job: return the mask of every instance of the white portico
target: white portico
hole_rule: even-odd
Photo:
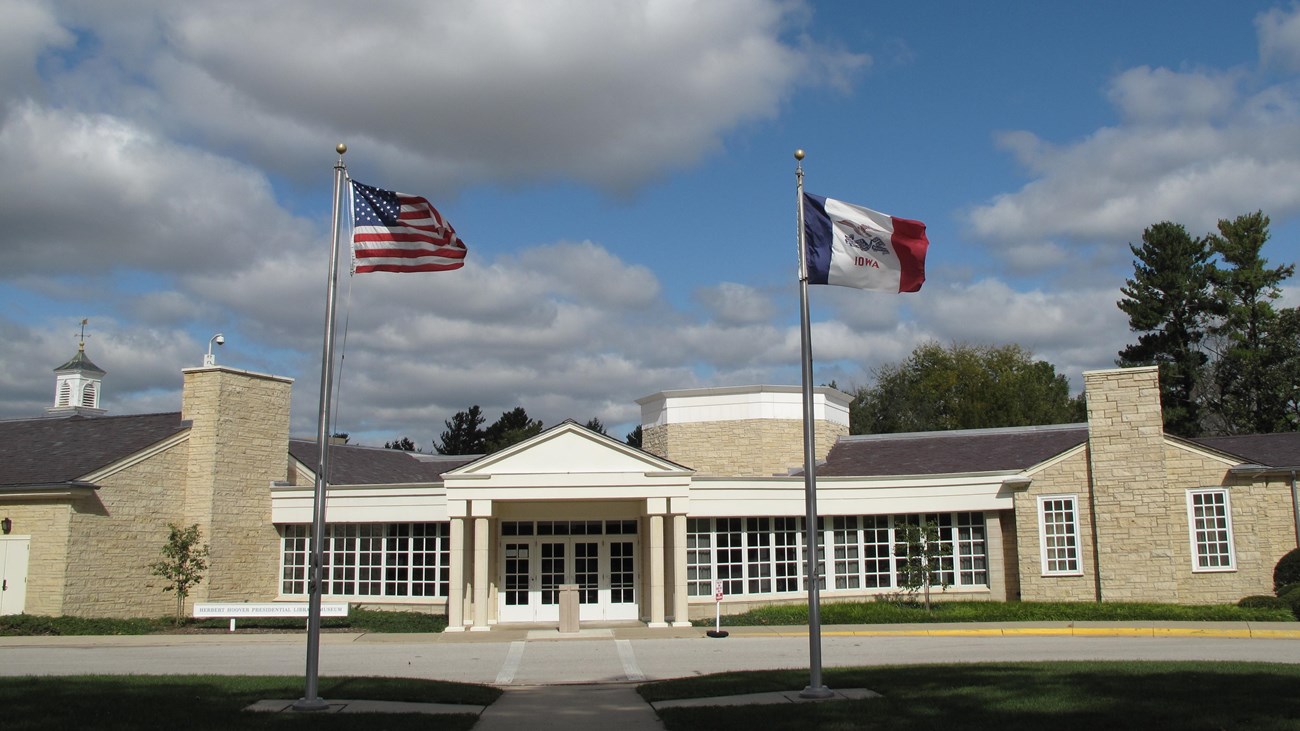
[[[687,622],[688,610],[685,563],[686,522],[691,471],[568,421],[529,440],[444,474],[450,545],[448,608],[448,631],[485,630],[497,622],[554,622],[558,616],[558,590],[565,584],[577,585],[582,621],[646,620],[652,627]]]

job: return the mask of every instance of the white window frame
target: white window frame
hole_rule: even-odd
[[[932,514],[851,516],[824,516],[818,519],[817,544],[820,589],[830,594],[878,594],[895,590],[899,557],[893,553],[904,524],[938,523],[942,541],[952,552],[942,559],[940,571],[945,574],[950,588],[977,590],[989,589],[989,563],[986,516],[982,511]],[[712,599],[715,579],[723,582],[726,596],[778,597],[804,591],[803,573],[805,557],[803,518],[787,516],[688,518],[687,565],[688,596],[693,600]]]
[[[1083,576],[1083,560],[1079,524],[1079,502],[1077,494],[1054,494],[1052,495],[1040,495],[1037,499],[1037,515],[1040,544],[1040,568],[1043,576]],[[1047,540],[1046,504],[1050,501],[1060,501],[1069,500],[1072,519],[1069,524],[1061,523],[1070,529],[1069,537],[1072,541],[1074,569],[1051,568]],[[1067,559],[1053,559],[1061,562]],[[1062,548],[1057,546],[1058,551]]]
[[[1225,487],[1191,489],[1187,491],[1187,509],[1189,536],[1189,544],[1193,573],[1212,573],[1233,572],[1237,570],[1235,559],[1235,542],[1232,526],[1230,493]],[[1202,565],[1202,555],[1199,549],[1203,542],[1199,540],[1196,512],[1196,497],[1211,495],[1222,498],[1218,503],[1222,509],[1222,514],[1214,517],[1223,522],[1208,530],[1221,531],[1225,534],[1226,551],[1214,554],[1227,560],[1225,564],[1210,566]],[[1206,545],[1212,541],[1203,541]],[[1220,543],[1217,539],[1212,543]]]

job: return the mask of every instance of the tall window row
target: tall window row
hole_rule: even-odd
[[[407,597],[446,597],[448,593],[450,556],[447,523],[391,523],[387,524],[334,524],[328,526],[324,550],[324,594],[335,596]],[[282,593],[286,595],[303,595],[307,593],[308,568],[310,559],[310,525],[282,525]]]
[[[984,514],[970,512],[902,516],[838,516],[818,519],[818,541],[819,589],[848,591],[895,588],[899,585],[895,549],[905,523],[935,522],[947,553],[942,560],[940,572],[945,583],[957,587],[988,587],[988,566]],[[766,517],[762,518],[704,518],[688,520],[687,553],[688,595],[693,596],[712,596],[719,580],[726,595],[802,592],[804,565],[804,519],[793,517]]]

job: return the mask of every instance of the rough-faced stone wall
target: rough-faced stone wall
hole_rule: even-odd
[[[1205,456],[1196,451],[1171,445],[1167,450],[1169,520],[1180,528],[1173,548],[1179,601],[1185,603],[1232,603],[1247,595],[1273,593],[1272,572],[1278,560],[1296,545],[1295,526],[1293,522],[1289,480],[1281,477],[1246,479],[1230,477],[1223,461]],[[1228,490],[1235,563],[1234,571],[1193,571],[1190,525],[1187,515],[1187,493],[1188,489],[1211,488],[1225,486]]]
[[[24,613],[45,616],[58,616],[63,614],[63,608],[68,548],[70,506],[67,501],[50,500],[18,504],[14,503],[3,505],[2,516],[12,520],[12,536],[30,536]]]
[[[787,475],[792,468],[803,469],[803,421],[784,419],[747,419],[720,421],[655,425],[643,429],[643,448],[647,451],[693,469],[700,475],[732,476],[737,477]],[[814,426],[816,456],[823,460],[837,439],[848,434],[848,427],[819,419]]]
[[[102,617],[160,617],[175,612],[175,594],[162,591],[166,581],[152,574],[149,565],[161,559],[161,550],[168,539],[168,522],[180,523],[185,487],[184,479],[189,450],[183,441],[103,479],[93,496],[73,502],[69,517],[65,599],[62,613],[71,616]]]
[[[210,548],[209,576],[192,595],[195,601],[220,600],[270,600],[278,594],[279,538],[271,519],[270,483],[284,478],[287,465],[291,379],[219,368],[186,369],[182,416],[192,421],[189,464],[186,476],[185,521],[200,524]]]
[[[1095,573],[1092,556],[1091,514],[1089,504],[1089,463],[1086,450],[1079,451],[1035,474],[1029,488],[1014,494],[1018,581],[1021,599],[1025,601],[1092,601],[1096,600]],[[1039,516],[1039,498],[1048,495],[1067,495],[1075,497],[1080,574],[1076,575],[1043,574],[1042,547]]]

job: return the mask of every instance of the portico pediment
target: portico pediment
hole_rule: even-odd
[[[489,489],[495,498],[524,496],[519,492],[507,496],[500,493],[502,489],[537,493],[545,491],[547,497],[563,498],[630,497],[662,494],[662,490],[670,487],[683,494],[690,482],[691,470],[586,428],[574,422],[565,422],[525,441],[443,474],[449,499],[478,499],[488,496],[467,494]]]

